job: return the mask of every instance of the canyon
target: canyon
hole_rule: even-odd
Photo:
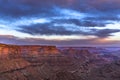
[[[80,48],[68,47],[64,48],[54,46],[50,46],[30,45],[22,45],[0,44],[0,80],[120,80],[120,60],[118,56],[112,54],[115,52],[108,54],[106,54],[110,52],[104,48],[88,47],[78,47]],[[117,55],[119,55],[119,51],[118,53],[117,51]]]

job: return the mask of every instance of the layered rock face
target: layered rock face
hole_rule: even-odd
[[[10,59],[17,58],[21,57],[21,50],[19,46],[13,45],[0,44],[0,59]]]
[[[32,46],[27,45],[25,46],[20,46],[21,52],[23,55],[27,55],[25,54],[30,55],[36,56],[43,55],[50,55],[53,54],[51,55],[55,54],[53,55],[60,54],[59,50],[54,46],[39,46],[35,45],[37,46],[30,45]]]
[[[12,57],[13,59],[13,57],[16,58],[17,58],[23,55],[25,58],[25,56],[30,57],[28,56],[37,57],[40,55],[46,55],[44,56],[49,55],[55,55],[60,54],[59,50],[54,46],[36,46],[38,45],[34,46],[33,45],[29,46],[29,45],[24,46],[12,45],[0,44],[0,59],[5,58],[7,59]]]

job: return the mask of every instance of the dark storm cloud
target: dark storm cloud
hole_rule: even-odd
[[[119,14],[120,12],[120,1],[118,0],[91,0],[93,1],[89,0],[18,0],[20,1],[16,0],[0,0],[0,11],[3,16],[4,13],[4,15],[17,17],[19,16],[23,16],[34,15],[44,13],[44,14],[49,12],[49,14],[50,14],[49,10],[50,11],[53,6],[57,6],[60,7],[73,9],[87,13],[98,13],[95,15],[104,15],[108,16],[110,15],[115,16],[112,14]],[[106,13],[107,14],[102,14],[102,13]],[[51,16],[53,14],[52,12]]]
[[[105,12],[109,13],[110,11],[110,14],[117,13],[119,13],[120,7],[119,3],[120,5],[120,1],[118,0],[76,0],[79,2],[76,4],[79,4],[75,6],[78,6],[75,8],[77,8],[84,11],[89,12],[87,11],[92,12],[92,11],[97,12],[102,12],[100,13]],[[81,5],[79,5],[80,2]],[[113,13],[111,13],[112,10]]]
[[[104,27],[108,24],[113,24],[105,21],[95,20],[82,19],[84,20],[74,19],[61,19],[59,20],[55,20],[51,23],[64,24],[65,23],[70,24],[74,24],[78,26],[89,27],[97,27],[95,26],[100,27]]]
[[[60,6],[68,4],[70,2],[67,0],[18,0],[20,1],[16,0],[0,0],[0,14],[4,16],[13,17],[17,18],[18,17],[34,16],[38,15],[39,17],[39,15],[41,16],[45,16],[48,15],[46,16],[52,15],[50,16],[55,15],[57,15],[53,13],[55,12],[51,12],[51,10],[53,7],[54,6]]]
[[[46,17],[48,18],[52,16],[52,17],[59,16],[63,17],[63,15],[61,15],[59,11],[57,13],[54,9],[54,7],[58,7],[66,9],[68,9],[84,13],[88,13],[87,14],[83,21],[73,19],[67,20],[60,20],[58,21],[60,24],[60,21],[65,23],[73,23],[79,26],[91,27],[98,26],[103,27],[107,25],[109,23],[105,22],[109,20],[115,21],[116,20],[120,20],[118,16],[118,15],[120,12],[120,4],[119,6],[120,1],[118,0],[98,0],[100,1],[92,0],[93,1],[87,0],[18,0],[0,0],[0,16],[1,18],[8,17],[8,20],[13,19],[13,17],[18,19],[22,17]],[[91,15],[92,15],[92,17],[88,17]],[[56,19],[55,21],[57,21]]]
[[[120,30],[118,29],[107,29],[97,30],[93,29],[94,33],[95,31],[94,35],[95,35],[102,38],[110,36],[113,36],[111,34],[113,33],[120,32]]]
[[[33,5],[29,3],[29,0],[28,2],[24,2],[13,0],[4,0],[6,1],[2,0],[4,1],[0,0],[2,1],[0,4],[0,11],[1,13],[0,14],[6,16],[11,17],[15,17],[15,18],[19,17],[23,17],[24,15],[24,17],[29,16],[33,16],[37,15],[41,13],[41,14],[46,13],[48,13],[48,11],[46,7],[47,5],[45,7],[41,7],[41,5],[39,6]],[[50,15],[50,12],[49,13]]]
[[[119,21],[120,19],[118,16],[114,15],[115,16],[111,15],[112,16],[108,15],[110,16],[105,16],[93,17],[87,17],[83,18],[86,20],[93,21],[109,21],[107,20],[114,21]]]
[[[67,30],[65,27],[61,26],[56,26],[58,27],[53,26],[50,24],[34,24],[36,25],[24,26],[20,26],[20,29],[17,30],[24,33],[27,33],[33,35],[68,35],[76,34],[80,33],[77,31]]]
[[[91,35],[96,36],[100,38],[105,38],[109,36],[113,36],[111,34],[113,33],[120,32],[120,30],[118,29],[90,29],[90,31],[86,31],[88,32],[81,30],[83,29],[77,30],[67,29],[67,27],[59,26],[53,26],[50,24],[35,24],[37,25],[25,26],[20,26],[18,30],[17,28],[18,31],[29,34],[34,35],[73,35],[71,34],[80,35],[78,34],[87,36]]]
[[[40,16],[38,15],[43,16],[47,16],[45,15],[50,16],[55,15],[54,12],[49,11],[54,7],[52,6],[56,5],[54,3],[56,2],[52,2],[49,0],[44,1],[46,0],[19,0],[21,1],[15,0],[0,0],[1,1],[0,4],[0,11],[1,13],[0,14],[4,16],[13,17],[11,18],[15,17],[14,18],[22,17],[26,17],[31,16],[29,17],[34,16]]]

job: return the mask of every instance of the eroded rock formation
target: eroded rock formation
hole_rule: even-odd
[[[92,53],[89,51],[89,47],[85,48],[78,49],[72,48],[68,48],[61,50],[57,48],[54,46],[50,46],[26,45],[20,46],[22,45],[12,45],[0,44],[0,80],[120,80],[120,60],[116,56],[110,55],[101,55],[98,52]],[[93,50],[93,48],[90,48],[90,50]]]

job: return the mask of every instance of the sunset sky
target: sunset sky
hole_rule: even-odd
[[[0,0],[0,43],[15,44],[27,44],[34,45],[32,44],[39,45],[47,45],[68,46],[119,46],[120,44],[120,0]]]

